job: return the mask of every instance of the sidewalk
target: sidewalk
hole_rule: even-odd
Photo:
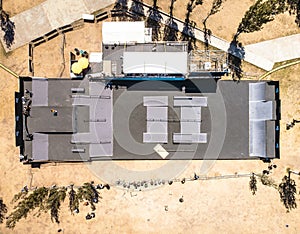
[[[246,51],[252,52],[258,55],[263,56],[268,59],[275,63],[276,62],[280,62],[297,58],[300,58],[300,34],[296,34],[294,35],[288,36],[274,39],[261,42],[253,44],[247,45],[244,47],[248,50]]]
[[[11,51],[24,45],[37,38],[42,36],[51,31],[60,27],[73,23],[73,22],[82,18],[82,14],[89,14],[113,4],[116,0],[48,0],[39,5],[21,13],[11,18],[11,19],[15,24],[15,39],[11,49],[7,49],[3,40],[3,30],[0,31],[0,38],[3,45],[6,51],[7,52]]]

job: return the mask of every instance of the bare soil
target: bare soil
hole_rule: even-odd
[[[255,1],[253,0],[246,0],[242,1],[236,0],[226,0],[223,4],[219,12],[209,18],[207,22],[207,27],[212,30],[213,34],[226,40],[231,41],[244,14]],[[275,20],[265,25],[261,31],[248,34],[242,34],[240,37],[240,41],[245,45],[289,35],[300,33],[300,30],[295,23],[295,16],[291,16],[287,13],[276,16]],[[197,27],[203,28],[202,21],[210,11],[212,4],[212,0],[204,1],[203,5],[196,6],[191,14],[191,20],[196,22]],[[177,0],[174,5],[173,15],[178,18],[184,20],[186,13],[187,0]],[[160,9],[168,13],[170,5],[169,1],[158,0],[158,5]],[[145,3],[152,5],[154,1],[150,0],[144,0]]]
[[[113,187],[109,191],[102,190],[102,199],[97,207],[95,220],[85,221],[85,215],[90,211],[88,207],[80,207],[80,213],[73,216],[68,210],[68,200],[64,202],[60,214],[61,224],[51,223],[50,214],[43,214],[39,217],[33,216],[34,212],[25,219],[20,221],[14,230],[7,230],[4,224],[0,225],[0,233],[56,233],[60,227],[66,233],[200,233],[299,233],[300,208],[287,214],[280,201],[278,192],[272,188],[264,186],[258,183],[258,193],[253,197],[248,187],[249,179],[245,178],[188,182],[184,184],[176,183],[148,191],[136,192],[130,192]],[[72,184],[80,185],[87,181],[94,181],[99,184],[102,179],[97,177],[87,164],[50,164],[42,165],[40,169],[34,169],[20,163],[18,157],[18,150],[15,146],[14,131],[14,92],[18,90],[18,80],[1,69],[0,74],[0,128],[3,132],[0,136],[0,194],[9,208],[9,212],[13,211],[13,206],[10,202],[14,194],[18,193],[24,185],[33,186],[50,186],[54,184],[61,186]],[[300,128],[299,124],[289,131],[285,130],[285,124],[293,119],[300,119],[300,64],[273,74],[269,79],[279,80],[281,89],[281,159],[273,161],[277,166],[272,175],[276,182],[279,182],[286,172],[286,168],[300,169]],[[209,26],[215,34],[230,41],[242,16],[253,1],[227,0],[223,9],[209,20]],[[57,77],[62,68],[61,44],[62,35],[33,49],[36,76]],[[63,73],[63,77],[68,77],[68,53],[76,47],[92,51],[101,51],[101,23],[97,24],[87,24],[82,28],[65,35],[66,41],[65,51],[66,67]],[[243,41],[251,43],[299,32],[293,25],[293,18],[284,14],[268,25],[260,32],[244,36]],[[215,161],[206,175],[211,176],[239,173],[260,172],[268,166],[262,162],[255,160],[251,161]],[[18,74],[29,75],[28,68],[28,45],[7,54],[0,48],[0,62],[8,67]],[[150,174],[153,169],[161,167],[167,162],[139,161],[121,161],[116,163],[120,167],[138,171],[147,170]],[[16,14],[33,6],[43,1],[3,0],[3,7],[12,14]],[[188,163],[178,178],[190,177],[195,172],[199,173],[202,165],[208,162],[198,161],[193,161]],[[175,16],[184,19],[186,0],[177,0],[175,4]],[[209,8],[211,0],[194,10],[203,17]],[[100,162],[95,164],[107,174],[119,172],[108,170],[107,164]],[[244,68],[248,72],[259,72],[252,66],[245,64]],[[159,0],[159,6],[167,11],[168,5],[165,1]],[[293,176],[297,183],[299,188],[300,181],[298,176]],[[283,30],[277,28],[284,25],[289,25]],[[180,204],[179,199],[183,196],[184,202]],[[178,161],[178,165],[187,163]],[[199,15],[193,14],[196,20]],[[168,212],[164,209],[168,205]],[[201,23],[196,24],[201,27]]]

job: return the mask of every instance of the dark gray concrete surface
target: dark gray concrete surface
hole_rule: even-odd
[[[118,90],[113,90],[113,156],[93,157],[92,160],[142,160],[146,159],[161,160],[160,156],[152,149],[156,144],[143,143],[143,132],[146,132],[146,108],[143,104],[143,96],[168,96],[168,144],[161,144],[169,153],[168,159],[254,159],[249,154],[249,90],[248,86],[250,81],[242,81],[238,83],[231,81],[224,81],[220,80],[216,83],[213,79],[196,79],[192,81],[164,82],[159,81],[129,82],[127,89],[124,82]],[[71,144],[72,134],[76,132],[85,133],[89,131],[89,117],[88,107],[79,106],[74,110],[73,105],[71,87],[84,87],[86,92],[82,95],[89,95],[89,82],[76,80],[48,80],[49,107],[33,106],[31,112],[31,117],[28,117],[28,126],[29,132],[43,132],[49,135],[49,144],[48,153],[50,161],[86,161],[91,160],[89,153],[89,144]],[[207,143],[191,144],[172,144],[172,134],[180,132],[180,108],[173,105],[173,97],[181,95],[194,96],[208,96],[208,107],[201,107],[201,133],[207,133]],[[268,121],[267,128],[267,152],[270,158],[278,157],[275,145],[277,141],[275,128],[278,123]],[[266,90],[268,99],[275,99],[275,83],[269,83]],[[30,156],[32,152],[31,141],[25,141],[25,153]],[[72,149],[77,148],[85,149],[83,154],[72,153]],[[31,81],[25,81],[24,89],[31,89]],[[58,110],[58,116],[52,116],[51,108]],[[186,92],[181,92],[183,85]],[[104,92],[99,89],[99,96]],[[24,129],[24,138],[26,133]]]

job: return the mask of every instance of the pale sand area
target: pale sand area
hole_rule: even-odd
[[[33,216],[33,211],[25,220],[21,220],[13,231],[6,229],[4,224],[0,225],[0,233],[56,233],[58,228],[62,228],[65,233],[156,233],[160,232],[171,233],[299,233],[300,208],[287,214],[279,199],[279,193],[271,188],[258,184],[258,192],[256,196],[252,196],[248,186],[249,178],[188,182],[184,184],[177,183],[170,186],[166,185],[158,189],[130,194],[131,193],[112,187],[110,191],[105,190],[101,191],[103,198],[97,206],[96,218],[87,222],[84,217],[90,209],[82,206],[79,215],[72,216],[68,210],[68,200],[62,205],[60,226],[51,222],[49,214],[43,214],[38,218]],[[12,211],[13,204],[9,203],[15,193],[19,192],[24,185],[29,185],[32,176],[32,186],[67,185],[71,183],[78,185],[93,180],[97,183],[101,181],[85,164],[62,164],[55,166],[50,164],[43,166],[39,169],[33,169],[20,163],[17,156],[19,150],[15,147],[14,132],[14,91],[18,89],[18,83],[15,78],[0,70],[0,126],[3,132],[0,137],[0,195]],[[289,69],[278,73],[271,78],[281,81],[282,114],[281,129],[281,159],[275,161],[277,168],[272,176],[278,183],[288,167],[300,170],[299,148],[300,134],[300,126],[296,125],[293,129],[286,131],[285,124],[293,119],[300,119],[300,99],[299,95],[300,83],[300,64]],[[51,77],[57,76],[60,70],[61,57],[59,52],[61,39],[58,37],[35,49],[37,75]],[[238,173],[259,172],[268,166],[260,161],[217,161],[207,175],[212,176]],[[28,75],[28,47],[25,46],[5,56],[1,48],[0,55],[0,61],[19,74]],[[75,46],[74,42],[83,36],[85,40],[80,40],[79,48],[85,46],[92,51],[97,50],[98,44],[92,48],[85,42],[90,39],[92,43],[99,41],[93,37],[101,34],[101,25],[85,29],[89,32],[84,34],[84,29],[77,35],[73,32],[74,37],[66,34],[66,53]],[[166,161],[133,161],[131,162],[115,162],[118,166],[131,170],[148,171],[151,175],[151,168],[160,168]],[[195,172],[199,173],[203,161],[192,161],[178,177],[182,178],[191,176]],[[102,166],[105,174],[116,174],[118,171],[111,171],[100,162],[98,167]],[[182,204],[178,200],[182,195],[185,200]],[[299,189],[300,180],[294,176]],[[67,76],[66,70],[63,76]],[[164,210],[168,205],[168,211]]]

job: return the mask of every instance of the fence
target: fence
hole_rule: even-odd
[[[94,16],[94,20],[86,20],[82,19],[74,22],[71,24],[66,25],[57,29],[55,29],[49,32],[44,35],[33,40],[29,43],[28,56],[28,65],[29,71],[33,77],[34,75],[34,48],[44,43],[49,41],[54,38],[60,35],[62,35],[68,32],[76,30],[82,28],[84,25],[84,23],[97,23],[111,17],[111,12],[109,11],[99,11],[101,12],[97,12]]]

